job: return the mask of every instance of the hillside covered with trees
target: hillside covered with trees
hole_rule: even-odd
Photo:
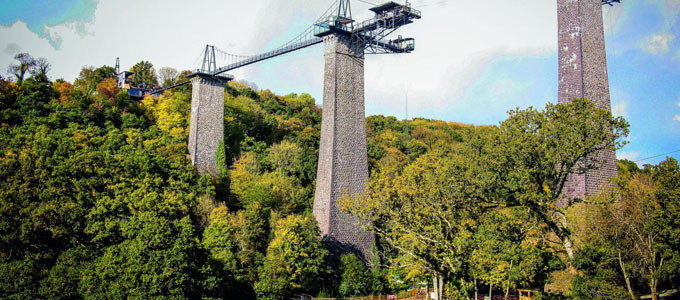
[[[192,87],[184,86],[165,92],[162,96],[135,101],[117,87],[113,67],[85,67],[73,82],[49,78],[49,62],[22,53],[10,70],[12,78],[0,78],[0,299],[152,299],[287,299],[297,294],[333,297],[393,294],[437,281],[438,290],[451,299],[472,299],[478,294],[504,294],[518,288],[549,289],[539,299],[631,299],[665,289],[679,288],[680,260],[680,168],[674,159],[640,169],[632,162],[620,161],[620,176],[606,193],[562,208],[555,206],[568,172],[596,150],[621,148],[629,124],[581,99],[569,105],[548,105],[543,109],[515,110],[498,126],[476,126],[427,119],[399,120],[395,117],[371,116],[366,118],[370,177],[366,196],[344,199],[343,208],[371,220],[370,229],[378,236],[370,269],[353,254],[333,260],[320,239],[320,231],[312,213],[322,110],[309,94],[277,95],[244,82],[230,82],[225,89],[225,135],[218,154],[218,176],[200,176],[189,161],[187,145]],[[132,70],[145,73],[139,84],[168,86],[184,80],[187,73],[163,67],[158,78],[151,62],[140,62]]]

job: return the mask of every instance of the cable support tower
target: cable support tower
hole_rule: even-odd
[[[390,40],[386,38],[399,28],[421,18],[421,12],[411,7],[407,0],[404,5],[391,1],[369,9],[375,13],[375,17],[359,22],[353,21],[350,0],[335,0],[329,7],[316,21],[297,36],[286,43],[273,50],[255,55],[240,55],[228,52],[208,44],[201,53],[202,59],[197,58],[198,68],[193,72],[214,76],[265,60],[312,46],[323,42],[323,37],[329,34],[341,32],[351,34],[353,43],[358,47],[363,47],[366,54],[409,53],[415,50],[415,40],[411,38],[404,38],[400,36],[396,39]],[[190,82],[189,80],[172,86],[154,91],[155,94]]]

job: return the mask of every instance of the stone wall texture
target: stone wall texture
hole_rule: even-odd
[[[353,252],[360,255],[366,262],[370,261],[370,252],[374,237],[372,233],[364,231],[359,224],[359,219],[339,209],[337,204],[344,194],[358,195],[364,192],[365,184],[368,179],[368,172],[364,102],[364,68],[363,47],[353,44],[349,35],[333,34],[324,37],[325,57],[324,92],[321,137],[313,213],[320,226],[324,239],[335,253],[346,253]]]
[[[598,108],[611,110],[602,13],[602,0],[557,0],[558,8],[558,22],[559,96],[559,103],[567,103],[576,98],[587,98],[594,102]],[[590,171],[585,174],[571,174],[565,189],[564,197],[559,205],[565,205],[569,200],[595,194],[608,184],[610,179],[617,174],[616,156],[614,151],[602,151],[591,158],[602,163],[598,169]]]
[[[226,81],[221,79],[202,75],[198,75],[192,78],[192,94],[190,127],[188,147],[191,160],[193,165],[197,168],[200,173],[206,173],[217,174],[216,154],[219,143],[223,138],[224,134],[224,88]]]

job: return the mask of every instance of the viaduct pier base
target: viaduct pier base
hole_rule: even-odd
[[[353,40],[351,34],[339,32],[322,37],[325,48],[325,66],[322,123],[316,188],[313,209],[313,213],[320,226],[325,241],[334,253],[356,253],[368,263],[370,259],[371,247],[374,240],[373,234],[363,230],[357,217],[340,210],[338,204],[343,195],[357,196],[364,192],[365,184],[369,177],[367,156],[364,98],[364,46]]]
[[[559,103],[569,103],[575,98],[587,98],[595,103],[598,108],[611,110],[609,85],[606,56],[602,11],[603,0],[557,0],[558,8],[558,32],[559,86]],[[592,159],[602,162],[598,169],[588,171],[584,174],[571,174],[568,180],[562,200],[558,204],[564,207],[570,200],[595,194],[607,185],[612,177],[617,176],[617,166],[615,151],[607,150],[595,154]]]
[[[216,162],[218,146],[224,135],[224,88],[227,82],[233,79],[233,77],[225,76],[214,76],[210,74],[198,72],[190,75],[192,86],[191,115],[188,146],[191,161],[200,173],[204,173],[217,174],[217,166]]]

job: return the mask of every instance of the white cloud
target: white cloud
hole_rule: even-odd
[[[634,100],[628,93],[622,89],[617,87],[614,84],[611,88],[611,102],[612,106],[611,108],[613,116],[628,118],[628,103],[632,103]]]
[[[680,122],[680,115],[675,115],[674,117],[674,121],[676,121]]]
[[[664,33],[662,34],[655,34],[649,37],[645,42],[643,46],[644,50],[652,54],[663,54],[669,52],[670,48],[670,44],[675,38],[674,34]]]
[[[635,151],[617,151],[616,153],[617,159],[621,160],[625,159],[633,161],[640,158],[640,153]]]
[[[628,105],[626,102],[622,102],[612,107],[612,113],[614,116],[618,116],[626,118],[627,116],[627,109]]]
[[[117,56],[125,70],[140,60],[149,60],[157,67],[171,66],[180,69],[191,68],[206,44],[213,44],[226,51],[246,55],[264,52],[284,43],[309,26],[326,10],[332,1],[278,0],[245,1],[227,0],[194,0],[189,4],[182,0],[101,0],[85,36],[72,25],[63,25],[47,28],[51,35],[61,39],[61,49],[55,50],[47,41],[29,30],[24,22],[18,22],[8,27],[0,25],[0,71],[4,71],[12,61],[15,50],[27,51],[35,56],[47,58],[53,65],[51,77],[73,80],[84,65],[113,65]],[[505,0],[438,2],[427,0],[415,0],[411,5],[423,11],[423,18],[395,33],[416,38],[416,51],[412,54],[367,56],[366,61],[366,98],[368,106],[377,107],[373,112],[394,109],[394,99],[403,99],[406,89],[413,96],[408,103],[412,116],[423,115],[425,111],[440,110],[462,100],[466,87],[480,76],[489,62],[502,55],[537,55],[555,52],[557,45],[556,1],[534,0]],[[250,81],[279,93],[293,92],[311,92],[320,104],[323,84],[323,46],[318,45],[311,49],[300,51],[238,70],[232,73],[238,79]],[[353,1],[354,19],[361,20],[371,17],[368,5]]]

